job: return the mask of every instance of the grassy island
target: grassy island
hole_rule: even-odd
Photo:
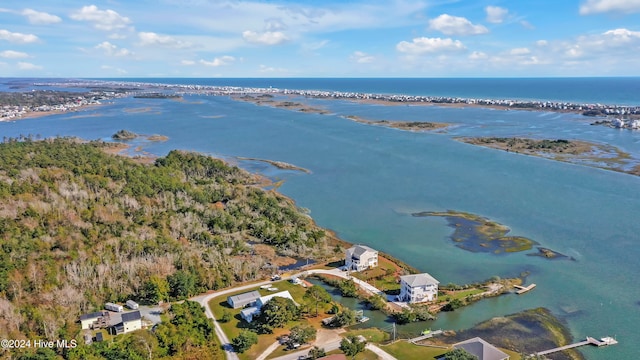
[[[511,230],[506,226],[477,215],[449,210],[445,212],[437,212],[429,211],[414,213],[411,215],[415,217],[437,216],[446,218],[450,226],[456,229],[451,237],[458,247],[473,252],[485,252],[497,254],[506,253],[517,252],[529,250],[539,243],[525,237],[515,236],[505,236]]]
[[[235,157],[239,160],[243,160],[256,161],[267,163],[279,169],[285,170],[289,170],[300,171],[309,174],[312,172],[305,168],[300,167],[295,165],[284,162],[272,160],[247,157]]]
[[[409,131],[428,131],[441,129],[445,128],[449,126],[449,124],[443,123],[426,122],[416,121],[399,121],[379,120],[377,121],[364,119],[360,117],[352,115],[344,116],[344,118],[360,123],[370,125],[374,125],[381,126],[398,129]]]
[[[255,96],[248,95],[240,96],[234,96],[233,98],[237,100],[253,103],[257,105],[263,105],[278,108],[283,108],[289,110],[310,113],[325,114],[329,114],[330,112],[326,110],[314,107],[298,102],[289,101],[283,100],[274,100],[273,95],[267,94],[263,94]]]
[[[640,159],[635,159],[629,154],[611,145],[594,143],[579,140],[551,139],[535,139],[512,137],[476,137],[472,138],[458,138],[457,140],[467,143],[506,151],[541,157],[564,162],[595,167],[640,176]]]

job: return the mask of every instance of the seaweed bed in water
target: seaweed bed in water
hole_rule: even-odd
[[[413,213],[412,216],[417,217],[437,216],[446,218],[449,226],[455,229],[451,237],[458,247],[471,252],[480,252],[498,254],[526,251],[532,249],[534,245],[540,245],[535,241],[526,237],[516,236],[506,236],[510,231],[509,227],[495,222],[483,217],[473,214],[449,210],[445,212],[437,212],[429,211]],[[538,248],[539,252],[527,255],[535,256],[539,256],[550,259],[563,258],[570,259],[567,256],[546,248]]]
[[[525,237],[505,236],[510,230],[508,227],[489,220],[483,217],[472,214],[452,211],[442,212],[435,212],[428,211],[411,214],[415,217],[436,216],[446,217],[450,227],[455,229],[451,237],[458,247],[473,252],[484,252],[497,254],[523,251],[528,250],[539,243]]]

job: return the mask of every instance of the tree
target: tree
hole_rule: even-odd
[[[304,299],[311,301],[315,306],[316,312],[315,316],[318,316],[318,307],[320,303],[328,303],[332,300],[331,296],[323,287],[318,285],[315,285],[309,288],[308,288],[304,295]]]
[[[387,301],[382,295],[376,294],[366,299],[369,304],[370,308],[377,310],[383,309],[386,307]]]
[[[219,321],[224,323],[229,322],[232,318],[232,314],[229,310],[225,309],[223,309],[222,317],[221,317]]]
[[[453,311],[463,306],[464,305],[462,301],[461,300],[456,298],[452,300],[448,303],[442,308],[442,311]]]
[[[313,326],[309,325],[301,324],[303,325],[298,325],[292,328],[289,337],[288,345],[289,344],[291,345],[296,343],[299,344],[303,344],[308,343],[315,340],[317,331]]]
[[[394,313],[393,316],[396,320],[398,324],[404,324],[416,321],[417,320],[417,316],[412,310],[408,309],[403,309],[402,311],[398,313]]]
[[[161,301],[167,300],[169,292],[169,285],[166,279],[154,275],[146,282],[145,282],[142,288],[139,292],[138,296],[141,303],[146,304],[156,304]]]
[[[343,280],[345,281],[341,281],[338,285],[339,290],[340,289],[342,296],[347,297],[356,297],[357,295],[357,287],[354,281],[352,280]]]
[[[325,352],[324,348],[319,348],[316,346],[314,346],[314,347],[310,349],[308,353],[307,358],[308,359],[314,360],[326,356],[326,350]]]
[[[186,271],[180,270],[167,277],[170,289],[170,295],[174,298],[180,300],[184,299],[195,293],[196,278],[193,274]]]
[[[280,297],[274,297],[265,304],[262,307],[258,316],[255,320],[256,325],[256,329],[263,333],[272,333],[274,328],[284,327],[287,322],[298,319],[299,317],[299,309],[291,299]]]
[[[340,327],[347,326],[351,325],[356,323],[356,313],[352,310],[347,308],[335,315],[331,323],[332,326]]]
[[[257,344],[258,340],[258,336],[255,332],[248,330],[242,330],[238,336],[232,339],[232,345],[237,352],[242,353],[249,349],[252,345]]]
[[[444,360],[479,360],[476,356],[469,353],[465,350],[461,348],[457,348],[449,352],[444,355]]]
[[[354,335],[350,335],[346,337],[348,338],[343,338],[340,344],[340,350],[347,356],[355,357],[358,353],[364,351],[366,345],[366,341],[360,339]]]

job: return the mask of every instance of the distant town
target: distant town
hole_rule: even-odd
[[[49,111],[53,110],[66,111],[85,105],[95,103],[108,98],[129,96],[163,98],[172,98],[176,95],[189,95],[193,94],[219,96],[258,94],[267,94],[326,99],[340,99],[358,101],[366,101],[396,104],[421,104],[475,106],[495,108],[507,110],[532,110],[579,113],[586,116],[615,118],[596,121],[594,125],[607,125],[617,128],[640,129],[640,110],[640,105],[591,104],[554,101],[507,99],[486,99],[412,95],[330,91],[248,87],[195,85],[196,84],[173,84],[130,82],[98,81],[83,81],[44,83],[36,83],[35,86],[62,87],[80,87],[110,89],[119,91],[101,91],[78,95],[76,99],[70,98],[59,104],[25,109],[14,105],[8,109],[3,100],[1,117],[6,120],[31,111]]]

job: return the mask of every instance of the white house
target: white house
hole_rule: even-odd
[[[142,328],[142,321],[140,311],[134,311],[122,314],[122,322],[114,326],[116,334],[121,334],[131,332]]]
[[[227,302],[232,308],[236,309],[244,307],[247,305],[253,305],[256,300],[260,298],[260,295],[258,291],[253,291],[235,295],[227,297]]]
[[[478,337],[476,337],[453,345],[453,348],[457,349],[460,348],[475,356],[479,360],[509,360],[510,356],[484,340]]]
[[[286,298],[290,299],[295,302],[292,297],[288,291],[280,292],[261,297],[256,300],[254,306],[243,309],[240,314],[243,319],[248,322],[252,322],[254,316],[258,315],[262,307],[270,300],[275,297],[279,297]]]
[[[367,246],[361,245],[356,245],[346,250],[345,259],[345,264],[346,268],[350,270],[361,271],[374,267],[378,266],[378,251],[375,250]]]
[[[437,300],[438,286],[439,282],[428,273],[420,273],[422,274],[417,274],[401,276],[401,285],[400,294],[398,298],[401,301],[412,303],[416,303]]]
[[[81,329],[85,330],[86,329],[93,329],[95,326],[95,324],[100,323],[100,320],[105,317],[108,317],[108,313],[100,311],[101,312],[97,312],[86,314],[84,314],[80,316]]]

